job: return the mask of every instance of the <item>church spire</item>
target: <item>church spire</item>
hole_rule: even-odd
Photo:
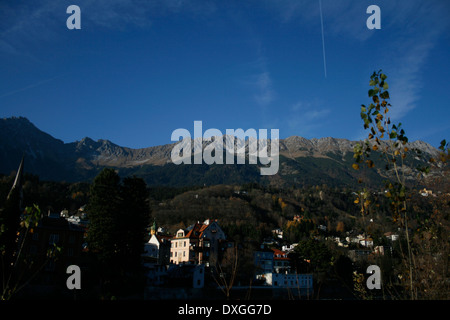
[[[156,234],[157,229],[156,222],[154,219],[153,225],[152,223],[151,229],[150,231],[151,235],[156,235]]]

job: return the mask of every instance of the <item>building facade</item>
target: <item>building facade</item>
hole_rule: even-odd
[[[186,230],[179,229],[171,240],[170,257],[170,263],[177,264],[204,264],[207,266],[218,261],[222,246],[226,239],[225,234],[216,221],[205,220],[202,224],[198,222]]]
[[[161,265],[165,265],[169,264],[170,260],[170,256],[171,236],[156,234],[152,234],[148,242],[144,245],[144,249],[143,258],[147,261],[156,263]]]

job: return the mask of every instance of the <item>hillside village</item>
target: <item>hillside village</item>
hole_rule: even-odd
[[[150,213],[145,239],[141,242],[141,264],[145,276],[139,282],[143,289],[132,297],[144,299],[220,299],[224,298],[243,299],[263,298],[268,299],[360,299],[362,294],[356,289],[358,277],[367,277],[366,268],[373,264],[382,266],[383,277],[394,286],[402,285],[399,275],[400,245],[404,240],[402,230],[397,227],[389,213],[383,190],[373,191],[372,196],[380,199],[366,215],[361,215],[356,200],[358,194],[351,189],[320,186],[281,189],[255,184],[239,185],[220,185],[185,188],[148,188]],[[85,283],[83,294],[87,297],[98,297],[97,280],[92,273],[96,266],[88,256],[90,249],[86,238],[90,225],[90,213],[84,204],[88,199],[89,185],[39,182],[28,176],[23,190],[26,197],[34,201],[33,192],[40,192],[39,205],[42,209],[40,219],[23,250],[38,258],[35,265],[44,265],[42,271],[21,294],[25,297],[34,294],[67,296],[73,294],[64,288],[67,265],[80,265]],[[415,209],[418,215],[430,212],[434,204],[430,200],[444,196],[441,190],[419,189],[414,196]],[[48,251],[52,245],[60,245],[61,251],[56,261],[47,261]],[[373,291],[361,293],[377,298],[383,293]],[[421,221],[411,220],[411,228],[418,228]]]
[[[171,298],[205,297],[205,291],[210,298],[212,290],[218,298],[222,297],[220,290],[226,288],[241,293],[262,290],[265,297],[292,297],[312,299],[319,280],[316,268],[299,268],[295,256],[298,241],[290,241],[286,237],[294,226],[301,226],[309,222],[310,226],[304,236],[312,236],[316,242],[325,243],[347,258],[351,262],[350,273],[367,266],[378,258],[392,253],[393,246],[399,237],[398,233],[390,231],[384,233],[383,238],[375,241],[370,234],[356,232],[352,229],[338,233],[331,231],[332,224],[329,220],[327,225],[317,224],[318,220],[304,217],[306,215],[295,215],[291,218],[285,218],[282,226],[270,229],[260,239],[240,238],[236,232],[232,237],[223,230],[233,230],[229,225],[235,225],[239,220],[229,220],[226,215],[220,219],[212,219],[198,220],[184,228],[182,223],[171,224],[171,229],[158,224],[156,218],[148,229],[148,240],[144,245],[142,259],[146,275],[146,285],[145,296],[150,299]],[[215,192],[216,197],[229,188],[222,186],[186,192],[195,201],[199,200],[203,192]],[[234,201],[233,197],[248,197],[252,191],[241,190],[237,191],[233,189],[233,195],[228,201]],[[78,214],[69,218],[72,223],[81,224],[86,214]],[[176,197],[167,202],[159,202],[157,206],[165,210]],[[185,210],[189,211],[189,203],[184,201]],[[344,284],[338,284],[338,290],[343,290]],[[325,192],[319,191],[319,196],[325,197]],[[304,263],[310,263],[310,259],[304,259]],[[241,267],[247,263],[247,270]],[[152,214],[157,217],[157,209]],[[230,283],[233,276],[235,283]],[[243,271],[247,277],[240,275]],[[224,276],[225,267],[228,273]],[[229,277],[223,280],[219,277]]]
[[[283,240],[283,230],[279,228],[271,230],[274,237],[266,239],[250,252],[252,276],[246,283],[240,281],[239,273],[242,265],[241,256],[235,254],[235,250],[240,250],[239,246],[228,237],[222,229],[218,220],[207,219],[202,222],[198,221],[184,229],[180,228],[173,234],[167,233],[164,227],[156,225],[156,220],[149,228],[149,239],[144,245],[142,260],[145,271],[145,288],[144,299],[155,299],[220,298],[224,297],[220,290],[228,286],[230,291],[236,291],[238,296],[260,291],[264,297],[277,298],[288,297],[300,299],[314,299],[318,281],[316,269],[306,273],[298,273],[292,255],[299,243],[288,243]],[[79,247],[71,246],[64,263],[80,263],[83,250],[82,239],[88,223],[82,207],[77,214],[69,217],[65,211],[59,214],[49,214],[42,220],[33,237],[33,246],[38,248],[43,246],[37,244],[39,239],[55,238],[61,243],[77,243]],[[398,238],[398,234],[389,232],[384,235],[388,244],[384,246],[374,246],[373,239],[363,234],[344,237],[320,237],[320,230],[324,231],[326,227],[319,224],[317,241],[329,242],[346,249],[347,255],[353,263],[367,262],[376,257],[392,251],[392,245]],[[60,271],[54,266],[46,269],[46,283],[52,283]],[[301,216],[295,216],[292,221],[301,221]],[[233,275],[236,283],[228,283]],[[310,259],[305,259],[305,263],[310,263]],[[236,274],[226,274],[225,268],[227,272]]]
[[[150,239],[145,245],[143,257],[145,266],[147,270],[147,283],[150,287],[177,287],[176,283],[181,284],[186,288],[201,289],[207,287],[222,286],[211,274],[217,272],[216,263],[223,263],[224,257],[235,249],[235,243],[227,239],[226,235],[220,227],[219,222],[207,219],[203,222],[198,222],[184,230],[180,228],[174,236],[164,233],[164,228],[156,228],[156,223],[152,226]],[[253,278],[246,286],[241,283],[235,284],[235,288],[250,290],[253,282],[253,290],[262,289],[273,289],[271,294],[276,295],[283,291],[286,295],[290,291],[294,291],[297,298],[312,298],[314,294],[314,273],[299,273],[295,270],[294,261],[290,258],[298,243],[280,246],[279,243],[283,242],[283,232],[278,229],[273,230],[274,237],[260,244],[252,253],[254,271]],[[347,250],[348,257],[354,262],[369,261],[369,257],[382,256],[387,251],[392,252],[392,245],[380,246],[374,246],[371,238],[363,234],[343,239],[337,237],[324,238],[320,240],[334,242],[340,247],[353,249]],[[384,235],[390,244],[398,239],[398,235],[390,232]],[[179,289],[172,292],[174,299],[180,293]],[[238,268],[230,271],[239,272]],[[160,288],[157,294],[161,294]],[[311,262],[305,258],[307,263]]]

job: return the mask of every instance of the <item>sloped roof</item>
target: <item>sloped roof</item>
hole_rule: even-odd
[[[160,243],[164,240],[169,240],[173,237],[172,236],[164,235],[157,234],[155,235],[159,243],[160,241]]]
[[[287,253],[275,248],[272,248],[272,250],[274,254],[274,259],[279,260],[290,260],[287,255]]]
[[[209,226],[210,225],[207,225],[199,223],[195,223],[192,229],[187,233],[185,237],[193,239],[195,238],[198,239],[202,237],[204,232]]]

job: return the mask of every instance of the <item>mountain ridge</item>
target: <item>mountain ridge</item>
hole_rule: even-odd
[[[214,183],[214,178],[207,179],[208,175],[212,174],[218,177],[217,183],[225,181],[242,181],[239,177],[226,176],[238,174],[251,177],[251,180],[261,181],[263,178],[255,176],[259,171],[252,165],[231,169],[223,165],[217,170],[218,165],[195,167],[189,169],[174,165],[171,161],[171,151],[177,143],[141,148],[131,148],[118,145],[108,140],[100,139],[96,141],[88,137],[72,142],[66,143],[42,131],[26,118],[22,117],[0,118],[0,173],[8,174],[16,169],[21,157],[25,156],[27,170],[31,173],[38,175],[43,179],[75,181],[90,180],[104,167],[110,167],[115,168],[124,175],[136,175],[146,177],[148,182],[154,180],[149,174],[155,174],[163,177],[169,174],[178,175],[194,175],[199,178],[194,183],[201,183],[202,174],[209,183]],[[277,181],[281,178],[286,184],[301,179],[295,175],[311,176],[306,180],[320,182],[322,178],[326,181],[330,180],[333,175],[338,183],[339,177],[355,176],[346,167],[351,167],[353,156],[353,145],[358,142],[346,139],[329,137],[307,139],[298,135],[279,140],[280,166],[278,177],[268,177],[269,182]],[[408,144],[413,148],[417,148],[426,153],[435,154],[438,150],[425,142],[418,140]],[[230,137],[223,135],[223,147]],[[203,140],[203,148],[209,143]],[[182,177],[187,179],[185,183],[189,184],[189,177]],[[245,143],[248,149],[248,139]],[[266,141],[267,147],[271,145]]]

